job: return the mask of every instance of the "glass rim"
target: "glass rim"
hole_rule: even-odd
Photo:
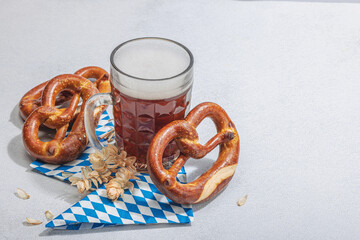
[[[191,70],[193,66],[194,60],[193,55],[189,49],[187,47],[180,43],[176,41],[170,39],[158,37],[140,37],[142,38],[137,38],[126,41],[122,43],[116,47],[114,49],[111,53],[110,57],[110,61],[111,65],[115,70],[124,75],[131,78],[144,81],[159,81],[170,80],[178,77],[185,74]],[[114,57],[117,51],[122,47],[127,44],[135,41],[144,40],[149,40],[147,39],[152,39],[166,41],[173,43],[179,46],[185,50],[189,56],[190,60],[188,65],[186,69],[178,74],[175,75],[170,77],[164,78],[144,78],[133,76],[124,72],[119,67],[118,68],[114,62]]]

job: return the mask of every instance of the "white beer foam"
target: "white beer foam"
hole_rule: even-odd
[[[154,100],[170,98],[179,95],[188,89],[192,83],[192,69],[186,73],[182,74],[188,67],[191,61],[189,53],[182,47],[169,41],[158,39],[152,39],[150,38],[136,41],[129,42],[119,48],[113,57],[113,62],[119,70],[127,75],[120,73],[113,68],[111,70],[111,75],[112,81],[116,88],[122,93],[131,97],[150,100]]]

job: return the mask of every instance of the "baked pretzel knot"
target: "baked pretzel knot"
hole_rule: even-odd
[[[20,101],[19,105],[20,115],[25,121],[29,115],[35,110],[42,105],[42,101],[41,97],[44,89],[47,84],[48,84],[49,80],[38,85],[30,90],[24,95]],[[110,88],[109,75],[105,70],[99,67],[93,66],[89,66],[78,70],[74,74],[81,76],[88,79],[91,78],[97,79],[94,83],[97,87],[99,91],[104,93],[106,92],[110,92]],[[60,92],[56,98],[55,105],[60,105],[70,100],[74,92],[69,89],[65,89],[64,91]],[[76,115],[73,116],[75,119]],[[44,125],[47,126],[46,122]]]
[[[240,150],[238,134],[234,125],[224,110],[218,104],[207,102],[196,106],[187,116],[184,120],[173,121],[160,130],[155,136],[150,145],[148,153],[147,160],[149,174],[155,185],[162,193],[175,202],[182,204],[200,203],[211,198],[221,191],[228,183],[231,179],[236,169]],[[177,182],[176,177],[179,171],[190,157],[197,159],[203,158],[208,153],[214,149],[217,145],[220,145],[219,157],[209,170],[192,182],[185,184]],[[205,117],[210,117],[216,125],[217,134],[204,145],[199,143],[196,128]],[[166,146],[174,138],[181,152],[181,153],[168,171],[162,166],[162,156]]]
[[[23,127],[23,140],[25,147],[30,155],[45,162],[53,164],[63,164],[71,161],[77,158],[80,153],[84,150],[87,144],[87,140],[84,123],[84,112],[85,104],[88,98],[97,93],[110,91],[110,85],[106,71],[96,67],[88,67],[79,70],[74,74],[65,74],[57,76],[49,81],[38,86],[26,93],[20,102],[20,110],[22,117],[27,118]],[[39,128],[43,124],[46,126],[57,130],[56,134],[53,140],[46,142],[41,141],[38,136]],[[56,108],[59,94],[61,97],[61,101],[70,100],[68,108]],[[105,110],[106,106],[99,106],[95,112],[95,122],[99,120],[101,113]],[[78,112],[78,105],[81,96],[83,102],[81,106],[80,112]],[[65,138],[69,125],[72,125],[71,130]],[[93,84],[88,78],[98,78]],[[61,95],[63,92],[71,93],[66,95]]]

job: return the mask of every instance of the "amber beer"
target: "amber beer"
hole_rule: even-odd
[[[118,90],[113,88],[113,94],[116,101],[113,108],[116,134],[114,135],[118,146],[125,148],[129,155],[136,156],[139,160],[140,163],[145,163],[148,148],[153,137],[162,127],[174,120],[183,119],[190,103],[190,91],[188,90],[184,93],[178,96],[169,99],[153,100],[146,100],[134,98],[121,94]],[[179,151],[175,142],[173,141],[168,144],[163,155],[163,162],[168,168],[174,158],[179,155]]]
[[[145,166],[148,147],[155,134],[164,126],[174,120],[183,119],[190,107],[191,91],[193,80],[193,57],[190,51],[180,43],[168,39],[151,37],[131,40],[121,44],[113,50],[110,58],[111,68],[110,78],[112,89],[111,94],[98,94],[91,97],[87,104],[87,109],[103,104],[113,104],[116,138],[116,142],[119,148],[123,148],[131,155],[137,157],[137,167]],[[169,143],[163,155],[163,165],[167,168],[171,166],[172,161],[180,153],[174,141]],[[89,120],[92,115],[86,113],[85,121],[87,134],[91,143],[98,148],[102,147],[96,136]]]

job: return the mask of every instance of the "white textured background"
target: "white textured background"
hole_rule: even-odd
[[[201,1],[174,1],[56,0],[12,1],[0,0],[0,65],[1,87],[0,202],[0,239],[39,239],[46,238],[63,239],[245,239],[360,239],[360,1]],[[194,206],[195,222],[190,225],[127,226],[88,231],[52,231],[40,226],[23,226],[24,217],[43,218],[43,212],[48,208],[57,215],[81,198],[71,186],[28,170],[32,159],[25,152],[21,138],[22,122],[18,116],[17,103],[25,92],[37,84],[63,73],[71,73],[84,66],[97,65],[109,70],[109,54],[116,45],[126,40],[143,36],[159,36],[174,39],[188,46],[195,56],[195,80],[192,106],[204,101],[213,101],[224,107],[237,126],[241,139],[241,153],[237,172],[225,191],[207,204]],[[212,154],[207,159],[191,162],[190,179],[207,169],[216,155]],[[209,120],[198,128],[203,141],[212,136],[214,129]],[[18,186],[26,190],[32,195],[27,201],[16,198],[13,193]],[[237,208],[236,201],[245,194],[249,195],[247,204]]]

